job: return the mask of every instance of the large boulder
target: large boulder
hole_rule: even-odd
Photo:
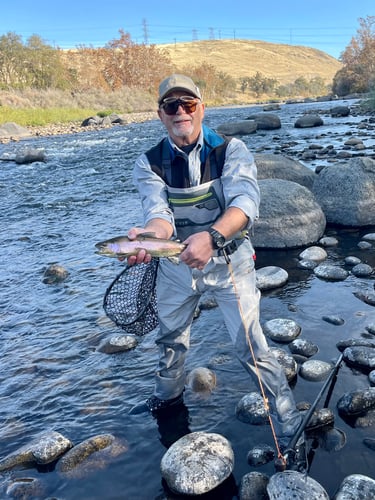
[[[325,167],[316,178],[313,187],[313,192],[318,202],[322,208],[329,223],[346,226],[357,227],[371,225],[375,224],[375,160],[367,157],[352,158],[347,164],[335,164]]]
[[[254,234],[251,238],[255,248],[295,248],[315,243],[323,236],[326,225],[326,220],[323,212],[313,195],[307,188],[294,182],[280,179],[265,179],[259,181],[261,198],[259,219],[254,223]]]
[[[292,181],[306,187],[311,190],[313,186],[317,174],[307,167],[298,161],[286,156],[278,154],[255,154],[254,156],[257,168],[258,176],[257,174],[258,180],[263,179],[277,178]]]
[[[250,116],[246,119],[253,120],[257,123],[257,130],[272,130],[281,128],[281,121],[278,115],[271,113],[263,112],[265,113],[256,113],[249,115]]]
[[[217,131],[228,136],[247,135],[251,134],[256,132],[257,128],[257,124],[255,120],[244,120],[240,121],[236,121],[224,123],[217,127]]]

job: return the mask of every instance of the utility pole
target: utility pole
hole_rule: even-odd
[[[145,45],[148,45],[149,40],[148,35],[148,29],[147,22],[145,18],[144,17],[142,21],[143,27],[143,36]]]

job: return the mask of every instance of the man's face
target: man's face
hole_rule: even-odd
[[[204,104],[199,100],[185,91],[176,91],[171,92],[164,100],[158,110],[159,117],[165,126],[172,140],[179,146],[189,145],[197,141],[201,130],[201,127],[204,116]],[[196,104],[195,110],[193,111],[188,109],[190,103],[184,108],[183,103],[173,103],[174,100],[180,98],[184,101],[183,97],[190,98],[190,101]],[[163,107],[164,102],[170,103],[170,106]],[[165,111],[173,112],[175,108],[175,114],[169,114]]]

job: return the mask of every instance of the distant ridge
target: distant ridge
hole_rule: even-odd
[[[218,70],[228,74],[236,79],[253,76],[258,72],[267,77],[274,78],[281,84],[293,82],[300,77],[305,77],[308,81],[315,77],[320,76],[329,85],[337,71],[342,68],[342,64],[336,59],[324,52],[310,47],[273,43],[255,40],[206,40],[198,41],[156,45],[159,49],[163,49],[167,51],[173,63],[180,69],[197,66],[204,62],[211,64]]]

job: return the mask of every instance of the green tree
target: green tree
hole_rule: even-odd
[[[23,63],[25,55],[25,48],[22,42],[22,38],[14,32],[8,32],[7,34],[0,37],[0,87],[4,89],[22,87],[25,77],[25,69]]]

